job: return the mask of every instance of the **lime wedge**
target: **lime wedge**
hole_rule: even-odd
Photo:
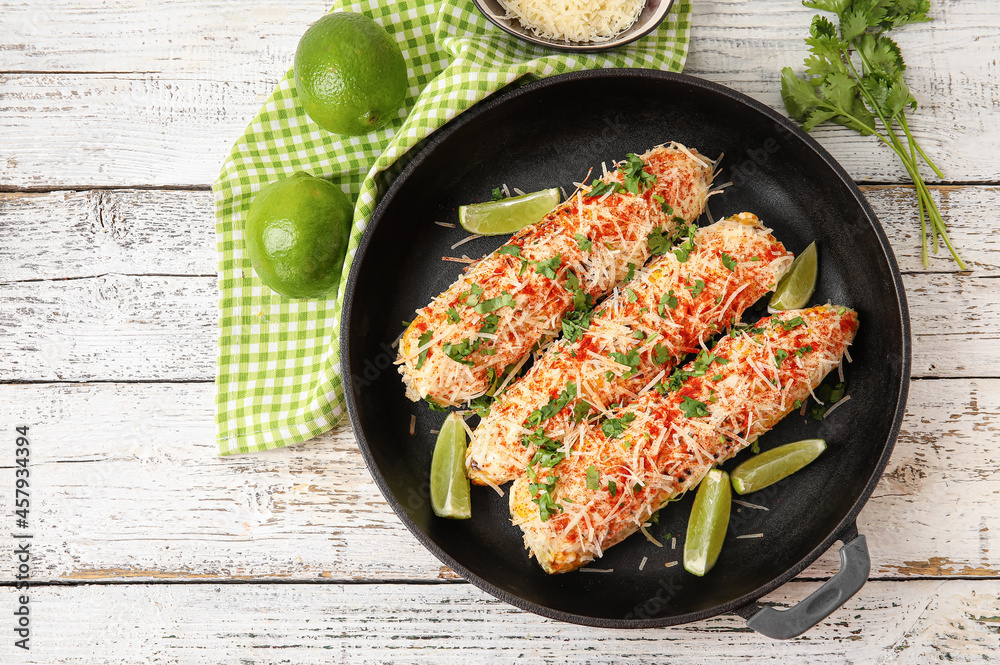
[[[732,473],[732,486],[738,494],[742,495],[762,489],[796,472],[816,459],[828,447],[823,439],[807,439],[777,447],[759,454],[739,465]]]
[[[815,242],[813,242],[794,260],[787,272],[778,284],[768,304],[769,312],[782,311],[802,308],[807,304],[814,291],[817,277],[818,256]]]
[[[450,413],[442,426],[436,442],[431,464],[430,489],[432,508],[437,516],[455,519],[467,519],[471,517],[470,484],[465,472],[466,444],[466,433],[461,417],[454,413]]]
[[[538,222],[559,203],[560,193],[557,187],[500,200],[459,206],[459,219],[463,228],[472,233],[484,235],[499,235],[513,233],[528,225]]]
[[[702,480],[698,488],[687,527],[683,556],[684,569],[697,576],[704,576],[716,563],[727,531],[731,505],[730,479],[727,473],[718,469],[712,469]]]

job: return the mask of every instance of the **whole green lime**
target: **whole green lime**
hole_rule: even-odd
[[[350,199],[340,188],[328,181],[302,171],[291,176],[268,184],[252,201],[245,223],[244,238],[249,258],[257,275],[271,289],[283,295],[298,298],[321,298],[333,291],[339,283],[352,225],[353,209]]]
[[[294,59],[294,78],[297,91],[305,111],[311,119],[324,129],[338,134],[363,135],[380,128],[395,117],[404,99],[407,88],[406,65],[397,42],[375,21],[364,15],[337,11],[326,15],[308,28],[299,41]]]

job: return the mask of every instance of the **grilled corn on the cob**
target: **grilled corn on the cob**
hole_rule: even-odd
[[[744,310],[773,288],[789,266],[793,258],[752,213],[743,213],[696,231],[681,247],[655,259],[620,288],[595,312],[591,326],[573,339],[564,338],[549,347],[523,378],[518,379],[493,402],[489,414],[477,428],[467,454],[468,476],[476,483],[496,486],[520,477],[537,448],[532,442],[539,433],[570,448],[586,428],[588,421],[614,406],[630,402],[644,387],[669,372],[680,359],[694,351],[712,335],[738,321]]]
[[[504,373],[523,361],[538,342],[557,335],[566,312],[607,295],[634,267],[642,266],[650,256],[647,235],[654,230],[672,231],[678,223],[692,223],[703,211],[711,182],[713,163],[681,145],[672,144],[630,159],[602,178],[598,191],[586,186],[539,222],[517,232],[507,244],[475,263],[452,286],[421,310],[400,339],[398,363],[410,400],[427,399],[441,405],[460,406],[486,393]]]
[[[666,502],[696,485],[712,466],[732,456],[750,444],[792,410],[796,400],[803,400],[842,359],[858,328],[856,312],[830,305],[780,313],[742,331],[736,330],[668,380],[666,395],[652,389],[588,430],[580,444],[562,462],[557,451],[543,450],[538,463],[512,485],[510,505],[513,522],[522,528],[526,545],[549,574],[576,570],[635,531]]]

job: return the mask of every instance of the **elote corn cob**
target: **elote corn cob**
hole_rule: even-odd
[[[653,230],[673,231],[679,223],[692,223],[703,211],[712,177],[713,163],[677,143],[630,158],[591,186],[582,186],[578,192],[539,222],[516,233],[509,242],[473,265],[453,285],[420,311],[401,337],[398,360],[409,400],[427,399],[443,406],[461,406],[486,393],[504,373],[513,369],[543,340],[557,335],[564,315],[608,294],[634,268],[643,265],[650,256],[647,237]]]
[[[716,333],[738,321],[744,310],[774,288],[793,258],[752,213],[743,213],[694,232],[675,250],[658,257],[620,288],[595,312],[589,328],[549,346],[524,377],[512,383],[491,405],[490,411],[477,428],[465,459],[469,478],[479,484],[500,485],[520,477],[538,447],[532,442],[542,435],[571,448],[592,418],[631,401],[642,389],[670,371],[674,365]]]
[[[761,320],[752,328],[734,331],[665,382],[666,395],[653,389],[588,429],[581,444],[562,460],[556,449],[543,446],[534,466],[512,486],[510,505],[513,522],[522,528],[526,545],[548,573],[570,572],[589,562],[638,529],[661,506],[697,484],[709,469],[745,448],[789,413],[798,399],[805,401],[826,375],[840,363],[857,330],[858,320],[854,311],[829,305],[785,312]]]

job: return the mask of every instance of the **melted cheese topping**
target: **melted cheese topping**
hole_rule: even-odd
[[[512,518],[523,530],[526,543],[545,570],[551,573],[571,571],[602,555],[604,551],[637,530],[660,507],[696,485],[712,466],[735,455],[782,419],[798,400],[803,400],[843,358],[858,328],[857,315],[853,310],[825,306],[786,312],[761,320],[751,331],[721,339],[712,352],[731,361],[725,365],[713,364],[704,377],[690,377],[681,389],[663,396],[655,391],[646,392],[628,406],[614,411],[612,416],[633,418],[618,438],[607,437],[597,424],[588,428],[572,455],[552,469],[539,470],[539,477],[558,476],[553,496],[564,510],[542,522],[530,495],[526,478],[522,476],[513,485],[510,502]],[[586,487],[586,469],[593,464],[599,472],[600,487],[595,491]],[[699,416],[691,408],[690,399],[705,406],[709,415]],[[805,323],[786,330],[781,323],[801,316]],[[617,494],[612,498],[607,482],[616,482]]]
[[[397,362],[411,400],[429,399],[444,406],[461,406],[484,394],[506,369],[522,361],[536,346],[558,335],[563,317],[573,306],[573,292],[566,283],[574,274],[582,290],[596,300],[608,294],[628,273],[630,263],[641,267],[649,257],[647,234],[656,229],[671,231],[676,227],[675,216],[691,223],[703,212],[712,176],[712,163],[673,143],[642,155],[646,171],[656,176],[656,182],[636,196],[624,190],[599,197],[584,197],[590,188],[586,186],[540,221],[517,232],[507,244],[470,266],[454,284],[417,313],[417,317],[402,335]],[[474,287],[482,290],[478,303],[508,295],[513,298],[513,306],[501,306],[489,313],[478,313],[468,301]],[[605,175],[602,181],[624,183],[624,175],[618,171]],[[672,216],[664,212],[654,196],[664,199],[673,209]],[[481,332],[491,316],[496,316],[494,333]],[[474,347],[476,351],[466,355],[455,350]]]

